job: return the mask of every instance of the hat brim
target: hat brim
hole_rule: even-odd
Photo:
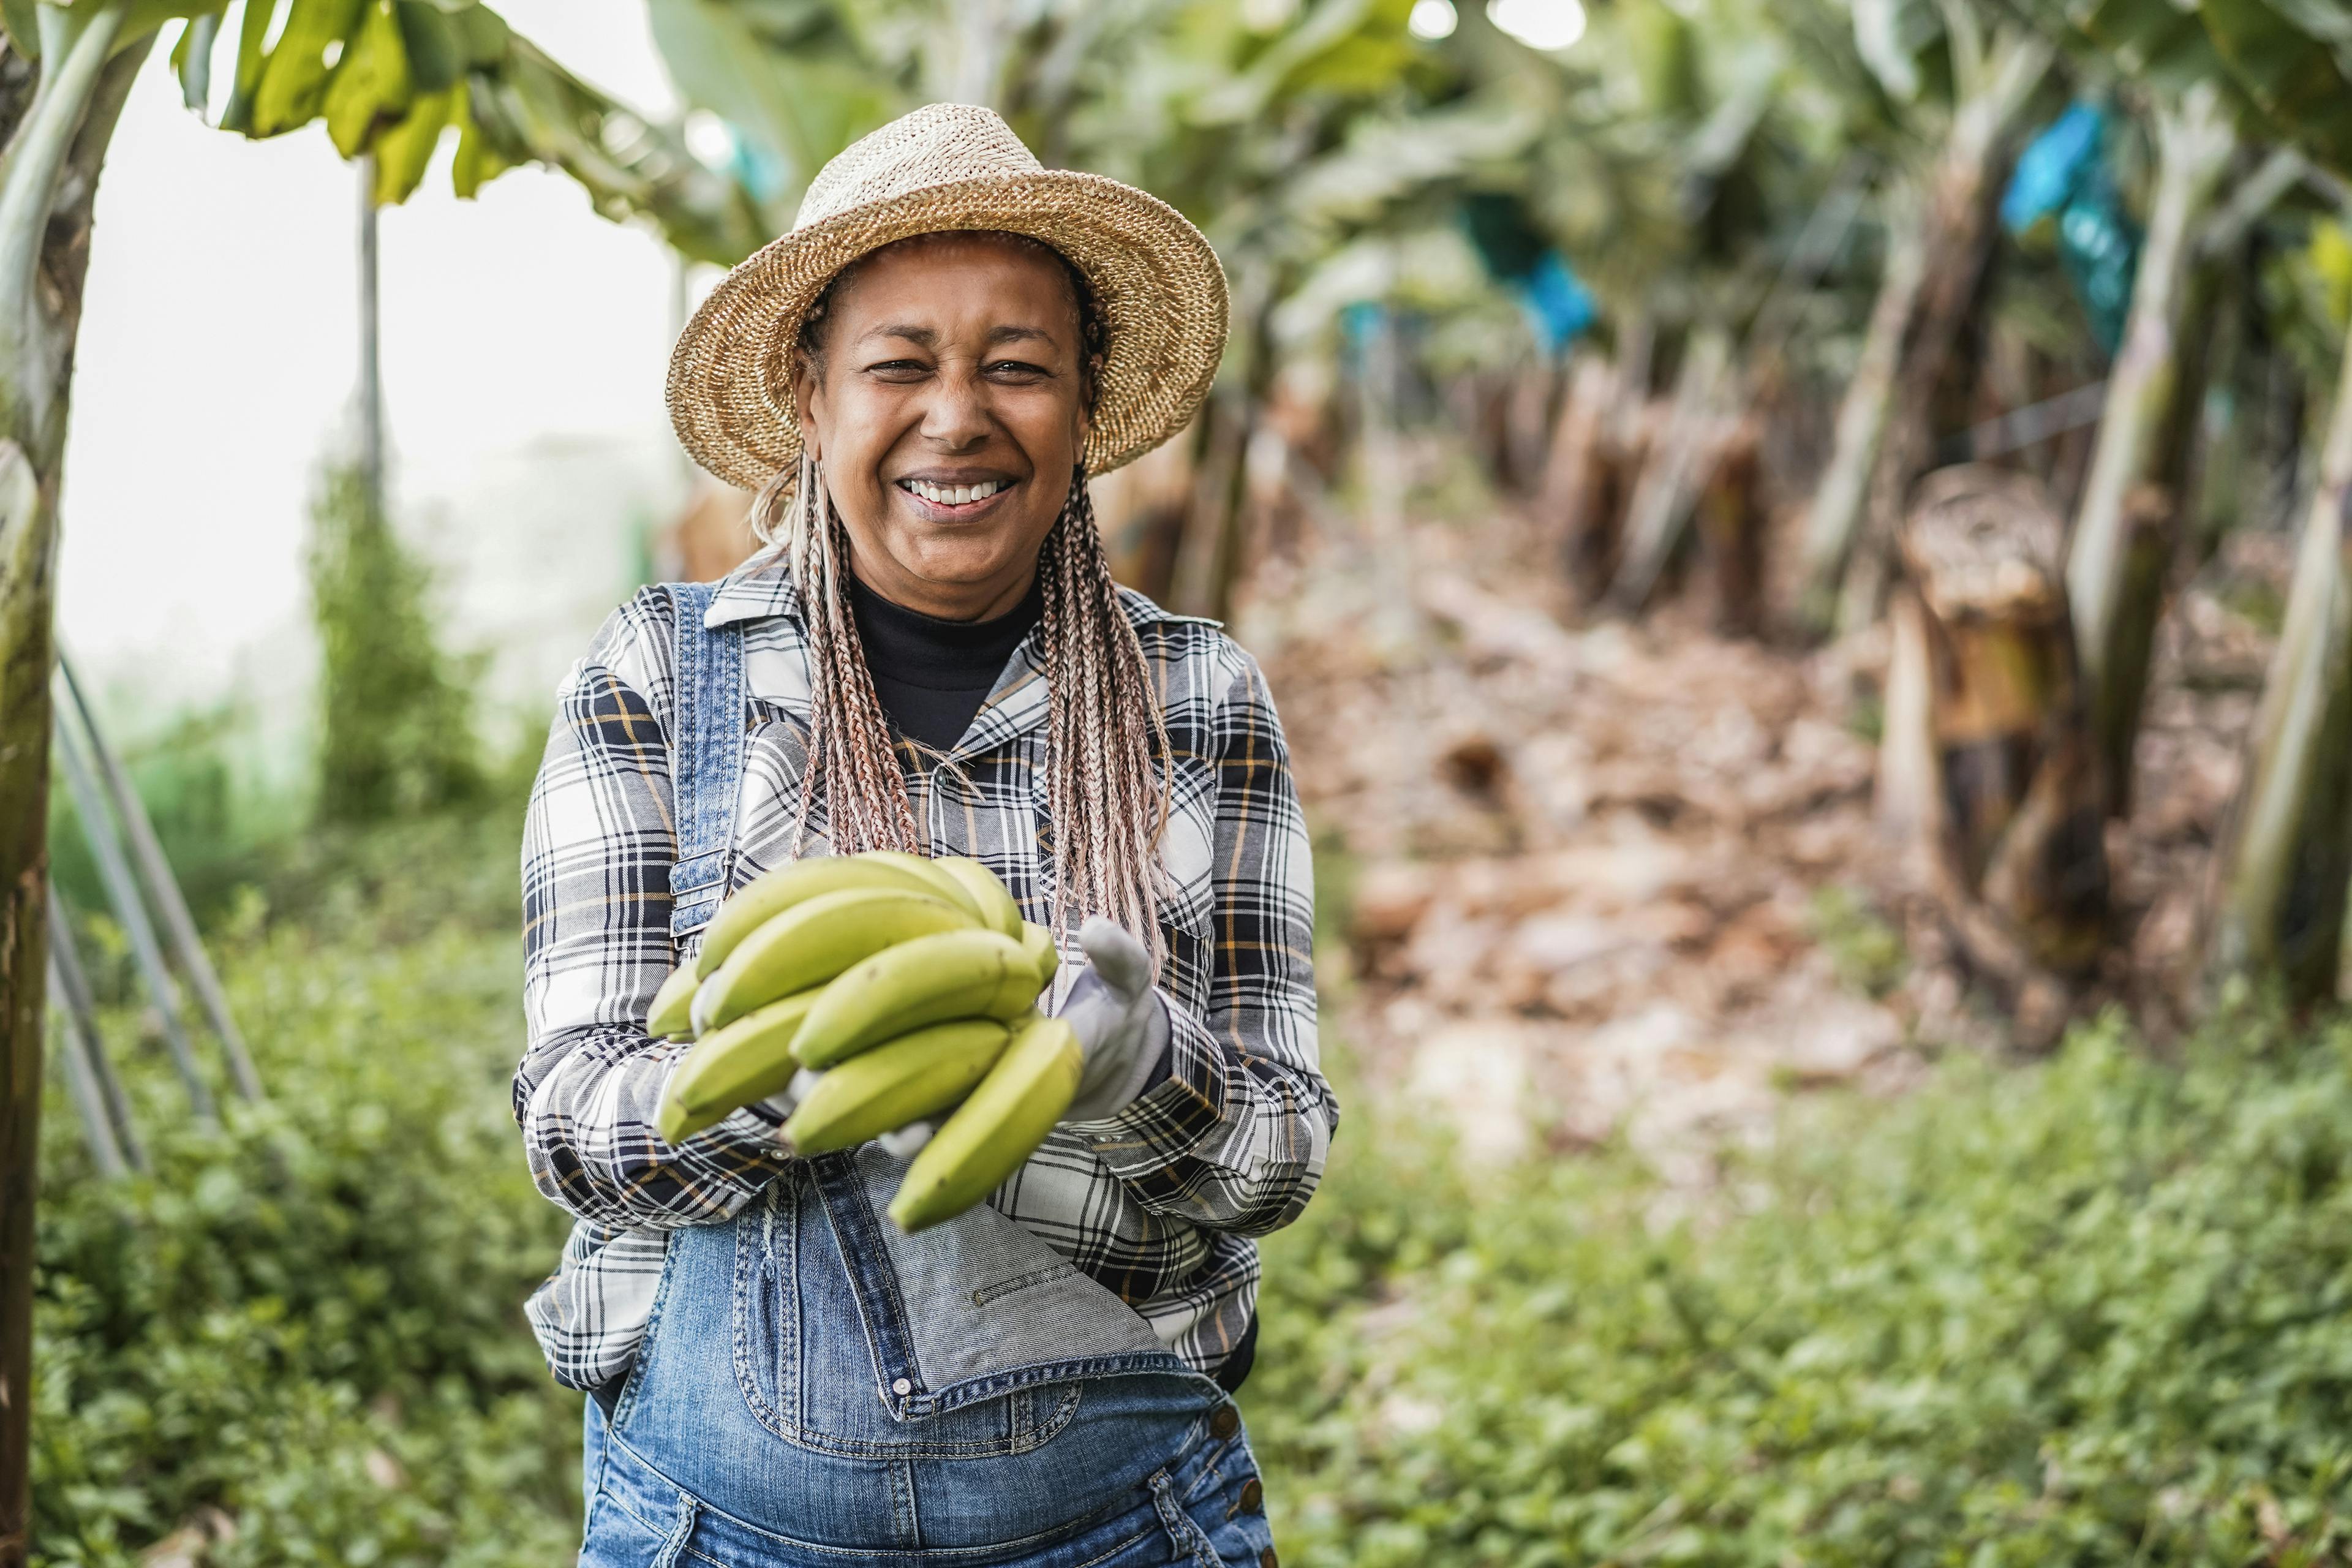
[[[754,491],[800,459],[799,418],[792,386],[793,353],[805,313],[839,269],[884,245],[927,232],[997,231],[1027,235],[1055,247],[1086,276],[1103,314],[1107,344],[1083,458],[1090,474],[1114,469],[1164,441],[1189,423],[1214,377],[1227,331],[1227,290],[1222,268],[1204,237],[1183,216],[1147,193],[1101,175],[1049,170],[975,177],[926,187],[846,211],[780,237],[731,270],[698,308],[673,350],[666,389],[677,437],[698,464],[728,483]]]

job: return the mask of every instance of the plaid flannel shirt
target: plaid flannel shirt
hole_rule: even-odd
[[[1171,818],[1160,853],[1175,891],[1160,911],[1170,954],[1160,979],[1172,1032],[1165,1079],[1109,1120],[1065,1126],[989,1201],[1128,1302],[1187,1363],[1212,1372],[1235,1345],[1253,1312],[1260,1264],[1254,1239],[1297,1215],[1318,1184],[1339,1112],[1318,1064],[1310,853],[1279,724],[1259,668],[1215,623],[1174,616],[1132,592],[1124,597],[1154,677],[1171,741]],[[593,1388],[625,1372],[643,1335],[670,1228],[727,1220],[786,1164],[772,1115],[753,1106],[673,1147],[655,1132],[656,1106],[685,1046],[650,1038],[644,1027],[656,990],[674,963],[698,949],[698,932],[673,951],[668,871],[677,853],[667,731],[674,700],[672,599],[649,588],[614,613],[559,689],[559,710],[530,802],[523,848],[528,1042],[513,1097],[536,1184],[579,1219],[558,1268],[527,1309],[559,1382]],[[1045,762],[1047,700],[1037,633],[1016,650],[961,743],[945,756],[898,746],[917,817],[932,845],[979,857],[1003,878],[1029,919],[1044,921],[1052,892]],[[773,552],[757,557],[718,587],[705,626],[743,623],[748,738],[732,846],[734,887],[791,857],[808,710],[808,670],[797,591]],[[804,853],[828,853],[819,816]],[[1076,968],[1065,963],[1056,1003]]]

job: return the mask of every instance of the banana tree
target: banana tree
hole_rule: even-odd
[[[2217,254],[2231,242],[2210,231],[2227,172],[2239,155],[2241,96],[2198,16],[2165,0],[2043,0],[2042,14],[2053,31],[2084,52],[2091,68],[2123,68],[2146,103],[2157,155],[2148,217],[2122,339],[2109,373],[2105,407],[2070,536],[2065,579],[2084,689],[2108,813],[2120,816],[2128,810],[2133,757],[2158,618],[2179,536],[2191,442],[2189,418],[2200,401]],[[2240,204],[2231,208],[2224,226],[2239,227],[2251,217]]]
[[[2352,880],[2352,341],[2347,341],[2323,448],[2317,486],[2305,520],[2280,642],[2273,658],[2246,749],[2245,773],[2212,865],[2205,908],[2205,965],[2209,980],[2241,973],[2280,984],[2290,1000],[2305,1005],[2332,998],[2337,990],[2347,886]],[[2204,0],[2198,13],[2234,82],[2259,106],[2267,127],[2326,168],[2352,172],[2352,22],[2338,8],[2301,0]]]
[[[208,103],[214,56],[227,28],[228,0],[0,0],[0,1568],[26,1562],[34,1190],[42,1065],[46,844],[58,489],[95,193],[112,132],[134,77],[167,25],[184,24],[172,57],[191,105]],[[278,135],[322,119],[341,153],[375,158],[379,201],[402,201],[418,186],[436,146],[453,128],[458,139],[454,179],[464,195],[510,164],[534,160],[571,173],[607,216],[644,216],[682,250],[717,259],[743,253],[760,235],[758,214],[731,181],[698,164],[677,134],[573,79],[485,7],[456,0],[248,0],[236,15],[233,75],[219,123],[251,138]]]
[[[1854,0],[1856,42],[1889,98],[1940,129],[1923,158],[1885,194],[1888,254],[1855,370],[1840,402],[1832,452],[1809,507],[1804,531],[1801,617],[1811,629],[1824,630],[1834,621],[1850,629],[1874,616],[1895,521],[1911,486],[1933,456],[1930,406],[1967,321],[1990,248],[1992,205],[2013,132],[2055,59],[2052,44],[2033,27],[1978,8],[1973,0]],[[1946,64],[1953,92],[1948,107],[1937,108],[1929,95],[1927,64]]]

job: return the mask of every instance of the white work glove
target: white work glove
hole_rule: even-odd
[[[1078,1090],[1063,1121],[1089,1121],[1108,1118],[1133,1102],[1145,1090],[1169,1046],[1171,1029],[1163,1005],[1151,984],[1150,954],[1140,942],[1116,923],[1098,916],[1088,919],[1079,931],[1079,944],[1090,962],[1076,980],[1058,1016],[1070,1026],[1086,1055]],[[919,1120],[876,1140],[893,1157],[909,1161],[935,1135],[935,1123]],[[784,1091],[763,1102],[781,1117],[788,1117],[816,1076],[803,1070]]]
[[[1112,921],[1095,915],[1079,931],[1079,944],[1090,962],[1076,980],[1058,1015],[1073,1029],[1085,1051],[1085,1065],[1077,1092],[1064,1120],[1077,1122],[1098,1121],[1122,1110],[1144,1092],[1170,1047],[1171,1026],[1161,1000],[1152,985],[1150,954],[1141,942]]]
[[[880,1135],[876,1142],[895,1157],[908,1161],[929,1141],[936,1130],[933,1121],[918,1120],[897,1131]],[[784,1089],[761,1102],[782,1121],[788,1120],[822,1076],[819,1072],[803,1068]]]

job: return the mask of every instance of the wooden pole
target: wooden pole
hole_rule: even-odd
[[[129,841],[133,864],[163,921],[174,954],[213,1031],[221,1042],[235,1090],[246,1100],[258,1100],[264,1097],[258,1074],[228,1006],[224,988],[205,948],[184,899],[137,791],[106,740],[66,654],[60,649],[58,665],[71,709],[79,719],[93,756]]]
[[[131,1169],[148,1170],[147,1156],[138,1137],[127,1097],[106,1050],[97,1022],[93,997],[76,947],[63,902],[52,882],[47,889],[49,965],[53,1001],[67,1019],[73,1046],[84,1058],[89,1077],[99,1091],[101,1106],[110,1121],[111,1140]]]
[[[217,1121],[217,1110],[211,1090],[204,1079],[184,1022],[178,989],[163,960],[162,949],[89,763],[68,726],[58,727],[57,741],[68,788],[117,917],[123,926],[136,967],[157,1014],[174,1064],[200,1121]]]

